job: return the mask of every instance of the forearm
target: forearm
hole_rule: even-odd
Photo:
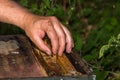
[[[3,22],[13,24],[20,27],[20,28],[24,29],[24,27],[25,23],[23,22],[28,22],[23,20],[29,20],[30,17],[29,16],[33,15],[27,10],[16,3],[14,1],[10,0],[0,0],[0,21]]]

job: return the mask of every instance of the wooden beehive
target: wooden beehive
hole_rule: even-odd
[[[38,78],[45,77],[52,77],[59,76],[76,77],[92,75],[92,71],[91,70],[87,64],[81,57],[79,54],[74,51],[70,54],[65,54],[62,56],[61,57],[56,55],[49,56],[35,47],[32,46],[29,41],[25,36],[21,35],[8,35],[4,36],[0,36],[0,78],[31,78],[40,77]],[[46,40],[45,41],[46,43]]]

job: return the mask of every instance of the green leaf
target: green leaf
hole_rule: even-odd
[[[78,51],[80,51],[82,47],[82,39],[79,35],[75,35],[74,38],[75,45],[75,49]]]
[[[118,34],[117,39],[120,40],[120,34]]]
[[[34,13],[38,12],[37,9],[37,5],[35,4],[33,4],[29,7],[31,7],[30,11]]]
[[[83,56],[84,59],[89,62],[90,61],[95,60],[98,56],[98,54],[96,54],[98,51],[99,50],[96,49],[92,50],[91,54],[89,54],[89,53]]]
[[[43,0],[44,3],[47,8],[48,8],[52,7],[50,5],[50,0]]]
[[[107,51],[109,49],[109,45],[106,45],[102,46],[101,50],[100,48],[99,58],[103,57],[106,50]]]
[[[20,4],[25,7],[27,7],[28,0],[20,0]]]
[[[111,18],[110,22],[112,26],[116,26],[118,23],[117,19],[114,17],[112,18]]]
[[[101,71],[97,69],[94,71],[96,75],[96,80],[106,80],[104,79],[108,76],[109,72],[107,71]]]

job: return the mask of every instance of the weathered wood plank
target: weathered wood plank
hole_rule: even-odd
[[[26,38],[26,37],[19,35],[17,36],[0,36],[0,41],[2,41],[7,42],[11,40],[15,40],[18,44],[16,44],[20,47],[16,50],[13,49],[13,51],[11,50],[12,51],[7,51],[9,52],[8,54],[0,53],[0,78],[3,78],[8,77],[10,78],[15,77],[13,78],[18,77],[16,78],[25,77],[43,77],[47,76],[46,72],[42,66],[38,65],[38,63],[37,63],[35,58],[34,57],[34,53],[30,44],[29,45],[29,41]],[[6,51],[7,49],[9,47],[6,47]],[[0,45],[0,46],[4,46],[5,45]]]

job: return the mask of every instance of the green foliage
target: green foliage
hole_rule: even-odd
[[[99,58],[103,57],[103,56],[106,50],[107,51],[109,49],[109,45],[105,45],[103,46],[102,46],[101,50],[100,48]]]
[[[24,31],[23,31],[19,28],[15,26],[9,24],[1,23],[0,24],[0,35],[4,35],[17,34],[24,34]]]
[[[95,71],[97,78],[96,76],[96,80],[105,80],[107,76],[109,73],[108,71],[100,71],[97,69],[93,70]]]
[[[80,36],[81,35],[76,34],[74,37],[75,49],[78,51],[80,51],[82,47],[82,40]]]
[[[109,49],[112,48],[114,48],[115,51],[115,49],[120,47],[120,35],[119,33],[117,37],[113,37],[109,39],[111,40],[109,40],[107,45],[103,45],[101,49],[100,48],[99,58],[103,57],[105,52]]]

